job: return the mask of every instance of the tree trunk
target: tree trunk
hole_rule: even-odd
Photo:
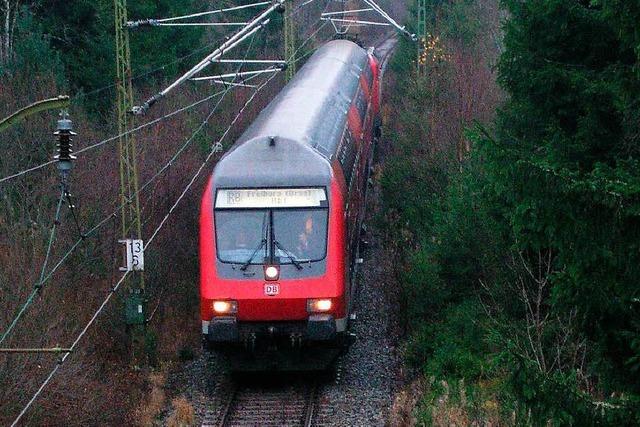
[[[18,7],[18,0],[12,3],[12,0],[2,0],[2,33],[0,33],[0,63],[5,64],[10,61],[13,51],[13,37],[17,19]]]

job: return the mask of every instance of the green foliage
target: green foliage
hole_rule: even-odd
[[[0,77],[7,73],[11,75],[18,73],[22,75],[29,75],[32,77],[40,75],[52,75],[60,86],[64,84],[64,69],[61,57],[58,52],[52,49],[47,37],[44,34],[43,26],[36,21],[31,11],[25,8],[21,12],[16,24],[15,40],[14,45],[15,49],[12,61],[4,65],[0,64]]]
[[[500,82],[510,95],[497,117],[494,136],[479,128],[469,135],[476,144],[470,160],[459,168],[423,149],[429,131],[413,125],[427,104],[424,91],[406,78],[394,102],[402,107],[397,144],[382,181],[389,222],[397,236],[405,266],[401,273],[409,323],[414,329],[409,358],[429,377],[474,380],[503,378],[507,371],[511,380],[499,390],[505,402],[515,398],[518,417],[523,423],[563,425],[626,425],[639,423],[640,363],[640,315],[639,311],[640,241],[640,34],[637,29],[639,2],[546,0],[542,1],[502,0],[510,18],[505,23],[504,51],[499,63]],[[473,8],[467,2],[432,1],[431,17],[444,34],[468,20]],[[406,59],[392,62],[395,71],[406,72],[414,65]],[[409,46],[401,45],[401,53],[411,52]]]
[[[115,80],[115,72],[114,5],[113,0],[83,0],[71,2],[62,2],[51,0],[40,0],[36,4],[34,11],[36,18],[48,32],[47,36],[55,50],[62,53],[61,58],[64,64],[66,73],[73,91],[87,92],[113,84]],[[130,38],[131,44],[133,75],[138,75],[162,65],[169,64],[163,71],[170,75],[175,74],[179,68],[179,64],[171,64],[175,59],[191,52],[203,35],[202,31],[195,28],[152,28],[131,31]],[[129,20],[175,16],[194,11],[197,2],[193,0],[161,0],[128,2]],[[150,75],[145,78],[146,83],[152,82],[156,75]]]
[[[513,96],[500,114],[497,141],[486,140],[481,149],[491,175],[489,183],[505,205],[505,219],[510,224],[520,249],[553,248],[557,253],[557,274],[554,279],[553,297],[560,308],[577,307],[583,316],[585,331],[597,346],[605,377],[609,377],[614,388],[625,384],[638,392],[639,377],[626,371],[625,362],[636,355],[622,335],[634,330],[630,322],[637,316],[631,302],[638,296],[640,222],[638,218],[640,183],[638,151],[630,146],[637,125],[627,118],[640,97],[640,82],[635,71],[638,60],[622,28],[612,24],[611,9],[585,6],[579,2],[549,1],[540,2],[504,1],[513,17],[507,24],[505,42],[507,49],[500,62],[501,81]]]
[[[544,425],[549,420],[553,420],[555,425],[575,425],[586,426],[609,425],[613,426],[630,425],[637,425],[640,421],[640,403],[636,396],[616,398],[603,401],[593,401],[592,397],[579,390],[579,382],[574,374],[556,373],[552,375],[542,376],[527,360],[518,360],[511,377],[511,383],[517,394],[526,405],[527,414],[517,414],[523,419],[530,417],[534,425]]]
[[[422,329],[415,334],[411,343],[410,358],[414,363],[420,362],[426,375],[434,375],[438,378],[463,378],[467,380],[476,380],[481,379],[489,368],[488,351],[484,336],[484,328],[480,322],[484,315],[481,306],[473,301],[467,301],[440,311],[442,321],[425,323]]]

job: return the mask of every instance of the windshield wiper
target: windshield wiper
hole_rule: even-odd
[[[261,234],[263,238],[260,243],[253,252],[251,256],[241,267],[241,271],[246,271],[259,251],[266,246],[267,242],[268,229],[267,224],[267,212],[265,212],[263,217]],[[265,255],[266,257],[266,252]]]
[[[296,267],[298,270],[302,270],[303,268],[301,264],[291,252],[286,249],[276,240],[273,241],[273,242],[275,246],[286,254],[287,256]]]
[[[251,264],[253,260],[259,251],[266,245],[267,241],[267,239],[263,239],[260,244],[254,251],[249,259],[242,265],[240,269],[245,272],[247,269]]]

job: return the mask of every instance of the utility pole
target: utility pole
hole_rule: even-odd
[[[126,244],[127,266],[120,270],[135,272],[129,275],[129,292],[125,305],[125,318],[130,334],[133,365],[144,362],[145,323],[145,284],[142,270],[143,266],[141,232],[141,220],[138,177],[136,144],[133,135],[124,135],[119,138],[118,147],[119,151],[120,193],[122,206],[121,210],[122,242]],[[133,128],[133,117],[129,114],[133,106],[133,96],[131,79],[132,75],[129,40],[129,35],[127,25],[127,7],[126,0],[114,0],[115,12],[116,54],[117,78],[116,82],[117,98],[118,129],[120,136]],[[134,253],[134,247],[139,251]]]
[[[426,75],[426,56],[427,31],[426,29],[427,27],[426,0],[418,0],[418,47],[417,70],[418,77]]]
[[[284,32],[285,54],[285,60],[289,62],[286,70],[285,71],[285,79],[287,82],[291,80],[295,74],[296,70],[294,57],[296,50],[296,34],[294,20],[292,13],[294,9],[294,0],[286,0],[285,2],[284,19]]]

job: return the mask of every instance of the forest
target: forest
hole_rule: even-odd
[[[382,211],[377,218],[401,293],[402,351],[408,374],[389,421],[390,425],[640,425],[640,42],[640,2],[636,0],[426,0],[426,37],[417,43],[401,36],[385,80],[384,143],[377,152]],[[221,87],[189,85],[136,124],[159,120],[137,133],[144,235],[164,226],[146,260],[147,297],[151,315],[145,335],[145,369],[131,368],[124,315],[126,295],[119,292],[23,421],[31,425],[118,425],[155,425],[169,403],[165,394],[167,373],[199,357],[197,219],[202,178],[181,202],[191,208],[177,210],[164,225],[167,213],[217,141],[226,147],[284,84],[278,76],[242,116],[237,113],[255,93],[249,87],[223,91],[220,98],[209,98]],[[59,347],[73,341],[112,287],[121,262],[118,246],[120,219],[112,214],[119,201],[118,151],[111,141],[78,158],[69,179],[74,209],[63,203],[53,246],[49,247],[61,180],[55,168],[44,168],[0,184],[0,347]],[[117,133],[113,0],[0,0],[0,119],[37,100],[68,93],[77,148],[98,143]],[[134,99],[146,100],[225,38],[222,29],[146,28],[131,32]],[[39,114],[0,134],[0,178],[53,159],[56,112]],[[0,355],[0,424],[8,426],[56,364],[58,355]],[[129,0],[129,19],[171,16],[207,10],[211,3],[195,0]],[[239,54],[273,60],[282,57],[281,19],[276,17],[260,37],[252,38]],[[301,61],[333,33],[311,24],[324,6],[320,1],[301,13],[298,38],[309,42],[300,50]],[[407,27],[418,34],[418,0],[379,2],[397,14],[408,8]],[[33,291],[37,297],[10,333],[4,333]],[[248,20],[254,13],[244,9],[235,18]],[[213,3],[222,8],[239,2],[226,0]]]
[[[405,321],[411,336],[407,354],[421,377],[418,422],[439,425],[466,425],[472,422],[513,425],[635,425],[640,421],[639,393],[640,323],[637,279],[640,267],[640,138],[639,102],[640,98],[640,4],[635,1],[487,1],[427,1],[429,35],[420,52],[404,40],[393,65],[399,78],[392,100],[399,113],[392,127],[394,143],[382,178],[387,234],[395,243],[395,257],[407,307]],[[418,56],[425,63],[423,75],[410,73]]]

